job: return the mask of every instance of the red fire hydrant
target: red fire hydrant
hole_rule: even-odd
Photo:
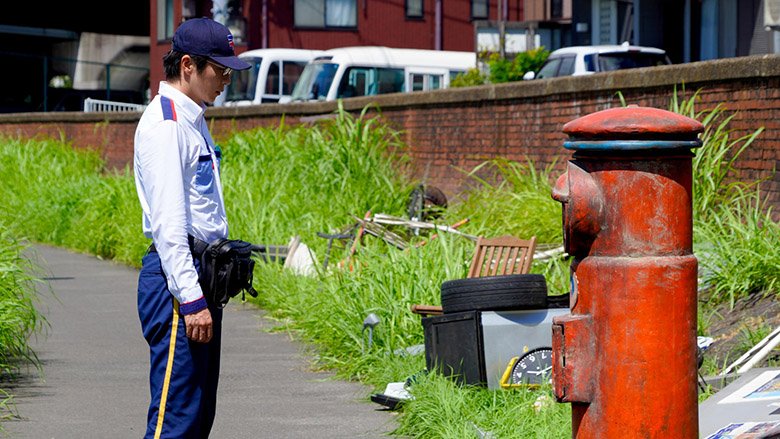
[[[572,257],[570,314],[553,318],[553,386],[557,401],[572,403],[572,437],[604,439],[647,438],[681,439],[698,438],[696,336],[697,314],[697,261],[692,252],[692,149],[701,146],[698,135],[704,127],[695,120],[663,110],[635,106],[600,111],[567,123],[562,130],[570,136],[563,146],[575,152],[565,174],[558,179],[552,197],[563,204],[564,247]]]

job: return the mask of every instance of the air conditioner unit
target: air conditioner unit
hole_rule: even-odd
[[[764,26],[768,28],[780,28],[780,0],[764,0]]]

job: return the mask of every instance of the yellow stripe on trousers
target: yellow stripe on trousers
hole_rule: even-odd
[[[175,351],[177,336],[177,332],[179,320],[179,307],[178,302],[174,298],[173,303],[174,308],[173,313],[172,326],[169,346],[169,350],[162,391],[154,439],[159,439],[162,432],[163,423],[165,414],[168,393]]]

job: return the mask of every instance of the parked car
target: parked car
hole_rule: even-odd
[[[289,98],[304,68],[309,61],[324,53],[325,51],[283,48],[254,49],[237,55],[252,66],[250,69],[234,72],[231,78],[231,83],[215,102],[214,106],[234,106],[255,105],[267,103],[274,103]]]
[[[452,78],[476,66],[476,54],[472,52],[440,51],[369,46],[357,46],[331,49],[309,62],[303,71],[292,93],[292,101],[330,101],[343,98],[402,92],[426,91],[447,88]]]
[[[533,79],[550,78],[564,76],[571,76],[586,75],[601,72],[672,64],[664,50],[656,48],[630,45],[627,42],[619,45],[576,46],[558,49],[552,52],[545,63],[538,72],[529,71],[524,75],[524,79]]]

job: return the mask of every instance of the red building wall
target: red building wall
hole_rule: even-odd
[[[353,29],[325,29],[295,28],[294,23],[294,0],[267,0],[268,47],[275,48],[329,49],[338,47],[362,45],[376,45],[401,48],[436,49],[436,21],[435,10],[436,0],[423,0],[423,19],[407,19],[405,15],[405,0],[357,0],[357,27]],[[471,0],[441,0],[441,50],[473,51],[475,42],[474,25],[471,19]],[[158,41],[156,36],[157,28],[157,0],[150,0],[150,79],[152,96],[156,94],[158,82],[163,80],[162,57],[170,48],[170,40]],[[236,44],[236,52],[240,53],[247,50],[261,48],[263,43],[263,0],[244,0],[243,12],[247,25],[246,32],[247,36],[245,44]],[[523,15],[522,6],[524,0],[507,0],[507,20],[520,21]],[[489,0],[489,19],[498,19],[498,0]],[[209,17],[211,7],[211,0],[199,1],[198,10]],[[174,0],[174,11],[181,11],[182,0]],[[175,18],[175,22],[181,22],[180,12]]]
[[[436,29],[435,0],[423,0],[423,19],[406,19],[405,14],[405,0],[358,0],[358,24],[356,29],[312,29],[294,28],[292,0],[269,0],[269,47],[280,47],[318,49],[328,49],[338,47],[360,45],[380,45],[394,47],[425,49],[435,49]],[[474,51],[474,27],[471,18],[470,0],[442,0],[441,33],[442,31],[442,50]],[[522,13],[522,1],[515,0],[508,3],[509,19],[519,20]],[[497,19],[497,0],[493,0],[488,8],[491,19]],[[259,26],[250,31],[253,38],[261,34],[261,30]],[[255,0],[250,7],[252,16],[256,12]],[[256,47],[260,47],[260,42],[252,39],[250,43]],[[261,23],[263,16],[259,16],[253,23]]]

